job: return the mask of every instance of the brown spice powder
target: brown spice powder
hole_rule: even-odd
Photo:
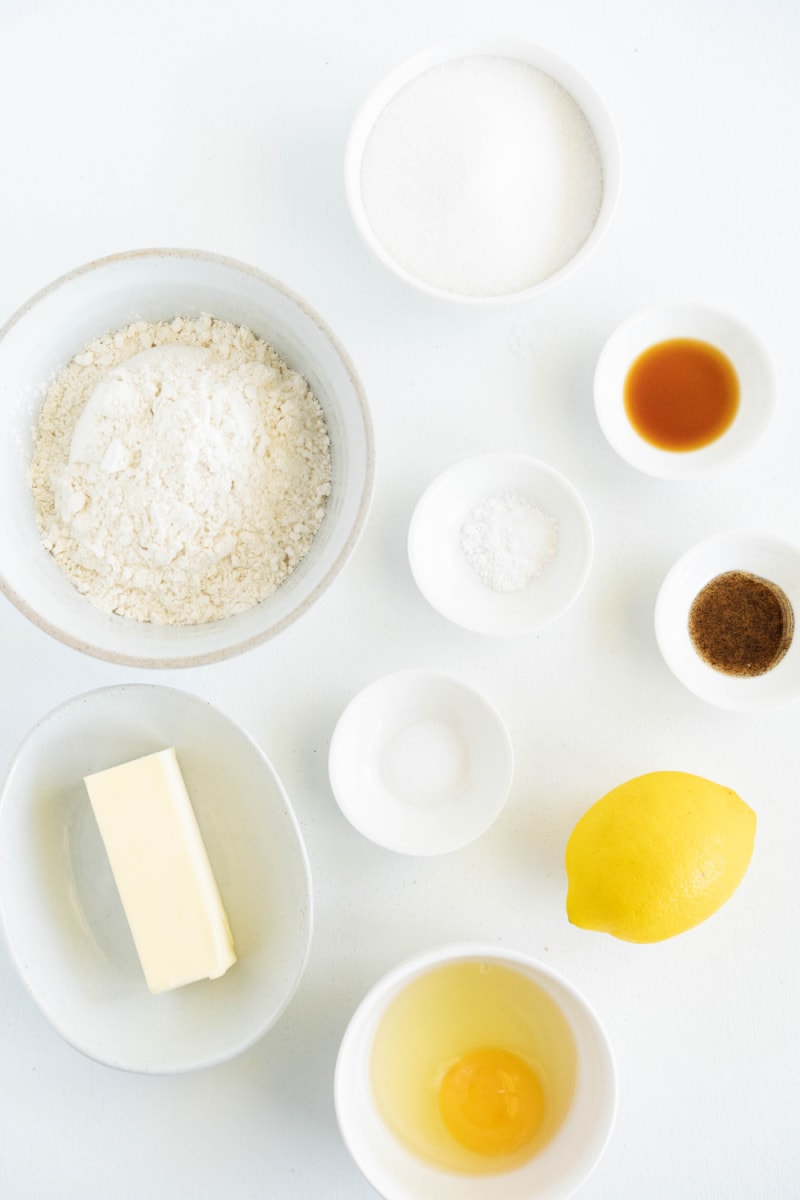
[[[688,626],[690,637],[699,656],[713,668],[725,674],[741,677],[753,677],[764,674],[775,667],[785,655],[792,640],[794,628],[794,616],[791,604],[782,589],[772,582],[746,572],[735,570],[716,576],[696,596],[690,608]]]

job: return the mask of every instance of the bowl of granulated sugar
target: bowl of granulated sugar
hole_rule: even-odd
[[[467,630],[488,635],[517,635],[533,632],[560,616],[577,598],[588,579],[593,553],[593,536],[589,513],[574,486],[551,465],[517,453],[487,453],[460,461],[444,471],[425,489],[414,510],[408,532],[408,553],[412,574],[422,594],[439,613]]]
[[[615,126],[601,97],[578,71],[541,47],[512,40],[449,43],[428,49],[402,63],[379,83],[362,105],[352,125],[345,156],[345,187],[356,228],[378,260],[398,277],[431,296],[478,306],[525,300],[567,276],[586,259],[605,233],[617,202],[621,179],[620,150]]]

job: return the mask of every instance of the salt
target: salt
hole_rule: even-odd
[[[425,283],[451,293],[486,297],[517,292],[543,281],[567,263],[587,240],[598,217],[603,191],[602,165],[592,129],[579,105],[552,77],[524,62],[499,56],[479,55],[448,61],[418,76],[397,93],[377,119],[364,150],[360,185],[366,214],[378,240],[400,266]]]
[[[539,577],[555,556],[558,542],[558,526],[554,518],[541,510],[523,495],[507,491],[485,498],[475,507],[460,531],[460,545],[465,557],[483,583],[496,592],[511,593],[522,590]]]
[[[460,733],[450,722],[437,717],[431,717],[413,723],[400,729],[387,743],[383,750],[380,764],[383,780],[388,789],[402,802],[420,805],[434,805],[446,802],[464,780],[467,769],[467,748]]]

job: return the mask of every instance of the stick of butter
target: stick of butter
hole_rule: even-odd
[[[201,979],[220,978],[236,960],[231,930],[174,749],[170,748],[85,777],[85,783],[149,990],[157,994]]]

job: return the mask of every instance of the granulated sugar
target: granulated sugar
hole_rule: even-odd
[[[479,55],[448,61],[420,75],[401,89],[378,117],[364,150],[361,181],[366,216],[384,248],[401,267],[423,282],[450,293],[487,297],[517,292],[541,282],[564,266],[585,243],[598,217],[603,193],[602,166],[594,134],[580,106],[552,77],[524,62],[499,56]]]
[[[129,618],[163,624],[195,624],[229,616],[250,607],[272,593],[307,553],[323,519],[331,478],[329,437],[321,407],[304,379],[289,368],[268,344],[245,328],[207,317],[151,324],[141,321],[95,340],[58,374],[45,397],[37,428],[30,481],[43,543],[75,586],[97,607]]]

